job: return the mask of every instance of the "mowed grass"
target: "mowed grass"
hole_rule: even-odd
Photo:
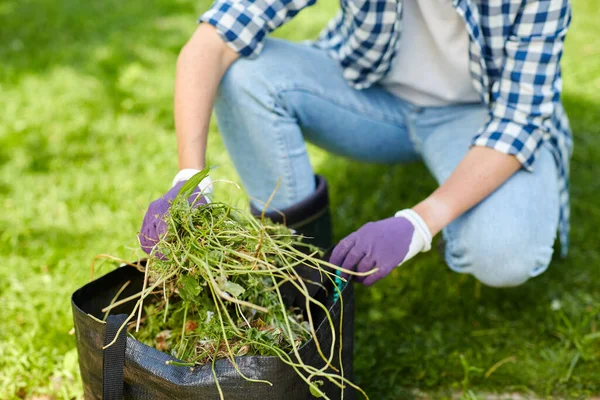
[[[172,119],[172,92],[175,61],[179,50],[195,27],[195,18],[210,5],[208,1],[170,0],[85,2],[70,0],[3,0],[0,9],[0,398],[81,398],[82,392],[71,326],[70,294],[90,278],[90,264],[96,254],[107,253],[126,259],[139,258],[136,235],[148,203],[167,189],[176,170],[176,145]],[[596,0],[573,0],[575,15],[564,62],[565,100],[575,134],[576,149],[572,165],[572,243],[569,258],[555,260],[548,272],[517,289],[499,290],[478,285],[473,278],[451,273],[435,251],[422,255],[370,289],[357,289],[355,365],[356,379],[374,399],[442,398],[447,397],[484,398],[495,392],[545,398],[585,398],[600,394],[600,284],[597,271],[600,265],[600,201],[600,25],[600,7]],[[387,217],[400,208],[411,206],[436,187],[423,165],[387,167],[361,164],[331,156],[311,147],[314,168],[330,180],[336,238],[341,238],[367,221]],[[337,8],[334,1],[322,3],[306,11],[277,35],[295,40],[313,38]],[[208,157],[216,178],[238,179],[213,124]],[[218,199],[244,205],[245,196],[227,185],[218,189]],[[107,272],[115,264],[105,263],[99,273]]]

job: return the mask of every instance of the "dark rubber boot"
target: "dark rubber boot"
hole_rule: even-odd
[[[332,233],[327,184],[326,180],[321,176],[316,175],[316,191],[306,199],[284,210],[278,210],[282,213],[272,211],[265,213],[265,217],[277,223],[284,224],[305,237],[304,242],[328,251],[332,245]],[[314,297],[323,283],[323,276],[315,269],[301,265],[294,268],[306,282],[309,295]],[[304,304],[305,298],[291,284],[287,283],[281,287],[281,292],[285,299],[287,304],[298,306]],[[251,212],[255,217],[260,218],[262,211],[251,205]]]
[[[332,246],[332,231],[327,182],[323,176],[316,175],[316,191],[304,200],[286,209],[278,210],[281,212],[270,211],[265,213],[265,217],[270,219],[274,222],[283,224],[306,237],[306,242],[326,250]],[[251,211],[254,216],[260,218],[262,210],[258,209],[251,205]]]

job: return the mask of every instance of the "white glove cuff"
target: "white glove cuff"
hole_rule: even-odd
[[[394,217],[404,217],[412,223],[415,229],[413,235],[410,248],[409,253],[413,253],[411,256],[419,252],[426,252],[431,249],[432,235],[424,220],[414,211],[410,209],[406,209],[397,212]],[[406,259],[411,258],[407,255]]]
[[[202,170],[194,169],[181,169],[174,178],[172,182],[172,187],[179,183],[179,182],[188,180]],[[213,183],[211,177],[207,176],[199,183],[198,187],[204,196],[212,194],[213,190]]]

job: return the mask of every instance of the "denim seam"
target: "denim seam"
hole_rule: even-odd
[[[287,204],[294,204],[297,200],[297,186],[295,180],[294,181],[293,165],[289,157],[279,157],[279,161],[283,164],[283,173],[288,195]],[[286,140],[285,140],[280,132],[278,125],[278,118],[274,118],[273,127],[276,132],[276,141],[280,151],[280,154],[289,154],[289,148]],[[271,98],[271,110],[275,110],[276,104],[276,96]],[[278,116],[275,114],[270,114],[273,115]]]
[[[406,125],[408,133],[409,138],[411,141],[416,152],[421,155],[421,158],[423,158],[423,139],[422,141],[417,132],[417,126],[416,119],[411,116],[407,116],[407,120]]]
[[[459,273],[470,273],[465,271],[464,272],[464,268],[459,268],[457,267],[452,253],[455,248],[455,242],[453,239],[454,235],[451,232],[451,228],[449,224],[443,231],[443,236],[446,241],[445,252],[445,260],[449,268],[453,271]]]
[[[394,125],[398,125],[403,123],[406,121],[401,121],[391,118],[387,114],[375,111],[376,112],[370,112],[363,108],[341,103],[334,98],[319,90],[310,89],[303,87],[293,84],[295,85],[280,85],[275,87],[276,97],[279,97],[283,92],[292,91],[304,92],[310,95],[320,98],[348,111],[358,113],[362,116],[371,119],[388,123]],[[407,118],[406,111],[399,107],[399,112],[405,120]]]

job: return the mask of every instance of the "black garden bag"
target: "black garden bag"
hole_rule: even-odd
[[[129,336],[122,330],[114,344],[103,351],[103,346],[113,340],[117,331],[136,302],[130,302],[113,309],[106,323],[99,322],[104,316],[101,309],[107,306],[125,282],[131,281],[118,298],[122,299],[142,291],[143,273],[130,266],[123,266],[85,285],[72,294],[72,302],[77,348],[85,398],[111,400],[123,399],[219,399],[219,394],[210,365],[197,366],[193,368],[166,364],[168,360],[178,361],[170,355],[145,345]],[[241,377],[228,360],[220,360],[215,363],[215,373],[226,400],[255,399],[274,399],[297,400],[313,399],[308,386],[294,370],[275,357],[257,356],[235,357],[239,368],[247,377],[270,381],[273,385],[250,382]],[[335,324],[336,354],[339,354],[339,329],[342,329],[343,346],[341,350],[344,376],[351,380],[352,374],[354,307],[353,288],[349,283],[342,290],[343,307],[322,289],[315,296],[326,305]],[[328,349],[332,340],[330,328],[323,314],[313,311],[317,328],[316,332],[322,348]],[[298,351],[306,365],[321,367],[325,364],[317,352],[315,344],[311,339]],[[356,399],[356,391],[347,385],[342,396],[341,389],[325,380],[320,388],[331,399]],[[340,328],[340,312],[342,316],[342,325]],[[339,370],[339,361],[334,363]]]

